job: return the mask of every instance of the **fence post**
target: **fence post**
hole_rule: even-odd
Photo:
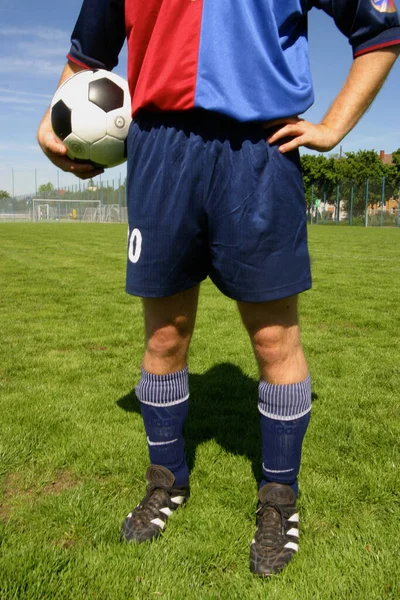
[[[383,225],[383,209],[384,205],[385,187],[385,176],[382,177],[381,197],[381,204],[380,223],[380,227],[384,226]]]
[[[339,213],[340,207],[339,209],[340,199],[340,184],[338,181],[336,191],[336,224],[340,223],[339,222]]]
[[[310,224],[312,224],[313,220],[313,213],[314,195],[314,183],[312,183],[311,190],[311,198],[310,215]]]
[[[368,208],[369,190],[369,179],[367,176],[366,183],[366,192],[365,196],[366,200],[365,205],[365,227],[369,226],[368,225]]]
[[[15,223],[16,216],[15,218],[15,200],[14,181],[14,169],[12,166],[12,203],[13,219]]]
[[[351,227],[352,224],[353,216],[353,211],[354,193],[354,179],[352,179],[351,189],[350,204],[350,219],[349,223]]]
[[[119,176],[118,199],[119,213],[119,222],[121,222],[121,173]]]
[[[323,192],[324,198],[324,203],[323,220],[322,218],[323,223],[325,223],[326,207],[327,194],[326,187],[326,180],[324,183],[324,194]]]
[[[57,192],[58,202],[58,219],[60,223],[61,221],[61,215],[60,196],[60,185],[59,174],[59,170],[57,170],[57,186],[58,194]]]
[[[100,210],[99,221],[102,222],[103,201],[103,183],[100,174],[100,191],[99,189],[100,195]]]

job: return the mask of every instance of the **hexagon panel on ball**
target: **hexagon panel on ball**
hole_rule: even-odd
[[[90,159],[90,149],[91,145],[88,141],[83,140],[74,133],[72,133],[64,139],[64,143],[67,147],[68,151],[68,156],[73,159],[88,160]]]
[[[106,114],[98,107],[87,101],[82,106],[78,107],[72,111],[72,131],[78,136],[86,141],[93,143],[103,138],[107,132],[107,125]]]
[[[107,113],[123,106],[124,104],[124,90],[116,83],[105,77],[89,82],[89,93],[88,97],[89,101],[97,106]]]
[[[90,146],[90,160],[97,164],[107,167],[111,167],[116,166],[126,161],[125,152],[125,142],[108,135],[106,135],[103,139],[95,143]]]

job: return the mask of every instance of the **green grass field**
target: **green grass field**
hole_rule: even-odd
[[[300,484],[301,538],[299,555],[281,575],[266,581],[255,578],[248,570],[249,544],[253,536],[256,484],[260,471],[256,367],[235,307],[207,281],[202,288],[197,326],[191,349],[191,401],[187,434],[192,493],[188,506],[172,517],[164,535],[157,543],[132,546],[119,543],[120,522],[144,495],[144,473],[148,462],[145,436],[133,390],[138,379],[142,347],[141,302],[124,293],[126,225],[52,224],[0,224],[0,413],[0,600],[74,599],[192,599],[361,600],[400,599],[399,535],[400,531],[399,299],[400,279],[400,230],[311,227],[309,231],[315,288],[301,297],[303,339],[313,380],[314,403],[311,424],[305,440]]]

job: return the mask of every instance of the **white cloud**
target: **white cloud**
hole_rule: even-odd
[[[63,67],[60,61],[54,62],[38,58],[26,59],[22,59],[14,57],[6,57],[0,59],[0,73],[6,74],[7,73],[21,73],[33,76],[38,74],[43,75],[55,75],[60,74]]]
[[[65,58],[70,48],[70,44],[68,40],[64,43],[56,44],[44,44],[40,41],[33,41],[31,42],[22,42],[18,43],[18,53],[24,55],[32,55],[38,57],[46,57],[51,56],[56,57],[60,56]]]
[[[12,44],[8,48],[9,56],[2,56],[0,59],[0,74],[20,74],[36,76],[37,77],[59,75],[66,61],[66,55],[70,47],[69,34],[64,30],[41,27],[24,27],[0,26],[0,37],[12,37]]]
[[[27,96],[30,98],[39,98],[50,99],[52,95],[48,94],[43,94],[34,92],[30,92],[19,90],[12,89],[0,86],[0,93],[11,94],[13,94],[19,96]]]
[[[52,97],[51,94],[45,94],[0,87],[0,106],[4,107],[0,110],[0,122],[4,126],[9,124],[10,119],[15,119],[15,113],[22,114],[30,114],[35,113],[36,115],[43,114],[50,103]],[[39,123],[39,116],[36,117]],[[0,137],[4,137],[1,133]]]
[[[46,108],[49,104],[52,96],[51,95],[5,88],[6,87],[0,87],[0,104],[7,105],[7,111],[31,112]],[[3,112],[0,118],[3,120],[8,119],[8,115]]]
[[[43,99],[37,98],[30,98],[24,97],[22,98],[18,96],[1,96],[0,94],[0,103],[10,104],[14,105],[17,104],[21,105],[26,105],[28,106],[34,104],[44,105],[45,103]]]
[[[33,105],[25,104],[13,104],[11,103],[7,105],[6,109],[2,109],[0,116],[0,121],[2,124],[10,125],[10,118],[15,119],[15,113],[18,115],[25,114],[29,115],[34,113],[35,118],[39,119],[39,115],[43,115],[44,111],[47,106],[46,104],[42,106],[37,104]],[[2,139],[4,136],[4,132],[1,135]]]
[[[28,28],[24,28],[14,27],[8,26],[10,27],[0,27],[0,35],[6,36],[19,37],[32,37],[51,42],[58,41],[64,42],[69,40],[69,33],[63,30],[43,27]]]

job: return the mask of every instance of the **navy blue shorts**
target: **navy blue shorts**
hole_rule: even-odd
[[[162,297],[172,295],[196,285],[208,276],[225,295],[237,300],[251,302],[269,301],[297,294],[311,287],[311,279],[307,240],[305,200],[298,151],[282,155],[276,146],[270,146],[265,139],[268,133],[259,122],[241,123],[207,111],[194,110],[175,113],[142,113],[132,122],[128,139],[128,208],[129,228],[126,290],[131,294],[144,297]]]

